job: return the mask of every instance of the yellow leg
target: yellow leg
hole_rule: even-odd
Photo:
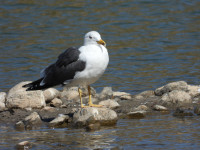
[[[96,105],[92,103],[91,96],[91,89],[89,85],[88,86],[89,101],[89,107],[102,107],[102,105]]]
[[[82,91],[79,87],[78,90],[80,99],[81,107],[82,108],[87,107],[83,105],[82,100]]]

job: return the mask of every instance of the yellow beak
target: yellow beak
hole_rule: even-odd
[[[97,40],[97,43],[102,45],[105,46],[106,44],[103,40],[99,40],[98,42]]]

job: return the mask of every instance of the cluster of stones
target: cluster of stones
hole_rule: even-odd
[[[74,127],[84,127],[88,130],[94,130],[98,129],[103,125],[114,125],[119,118],[140,119],[152,114],[153,113],[165,113],[173,112],[173,116],[191,116],[200,114],[200,86],[188,85],[185,81],[172,82],[153,91],[145,91],[136,95],[132,95],[124,92],[114,92],[111,87],[105,87],[101,93],[96,93],[92,87],[92,98],[93,102],[104,106],[100,108],[90,107],[80,108],[79,96],[77,87],[65,88],[61,92],[53,88],[42,91],[41,90],[35,91],[27,91],[21,86],[30,82],[22,82],[10,89],[8,93],[2,92],[0,94],[0,115],[9,110],[14,110],[15,113],[18,110],[24,111],[24,118],[16,118],[16,128],[21,129],[30,129],[41,124],[46,124],[51,127],[63,127],[67,126]],[[83,102],[88,103],[88,96],[87,89],[83,87]]]

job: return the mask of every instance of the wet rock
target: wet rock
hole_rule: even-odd
[[[55,98],[59,96],[60,92],[54,88],[49,88],[43,91],[46,103],[47,102],[49,102]]]
[[[166,111],[169,110],[165,107],[160,105],[154,105],[153,108],[153,110],[160,111]]]
[[[129,112],[127,115],[128,118],[131,119],[140,119],[144,118],[147,112],[145,111],[136,111],[134,112]]]
[[[24,119],[25,124],[28,125],[26,124],[32,125],[41,123],[42,121],[38,113],[36,112],[34,112],[32,113]]]
[[[15,124],[15,128],[18,130],[23,130],[25,127],[24,123],[22,122],[24,121],[20,121]]]
[[[200,86],[198,86],[188,85],[188,93],[193,97],[200,95]]]
[[[179,104],[190,103],[192,102],[192,98],[189,94],[184,91],[181,91],[175,90],[169,93],[164,94],[161,99],[162,101],[171,103],[175,104]]]
[[[192,116],[195,115],[190,111],[192,110],[186,110],[182,108],[177,108],[173,114],[173,116],[178,117]]]
[[[194,109],[194,113],[198,115],[200,115],[200,106],[196,106]]]
[[[19,150],[26,150],[31,149],[32,145],[32,143],[28,141],[23,141],[21,142],[16,145],[16,149]]]
[[[67,115],[59,114],[58,117],[57,117],[50,122],[50,126],[58,126],[63,125],[63,124],[68,122],[69,116]]]
[[[77,99],[75,100],[79,99],[78,87],[73,87],[69,88],[64,88],[64,89],[60,94],[60,99],[64,101],[69,100],[73,100]]]
[[[60,99],[56,98],[55,98],[51,101],[50,106],[56,107],[60,107],[62,105],[62,101]]]
[[[113,109],[114,109],[120,106],[115,100],[108,99],[108,100],[101,101],[99,104],[100,105],[102,105],[108,108]]]
[[[77,126],[79,127],[88,125],[92,123],[100,123],[102,125],[111,125],[116,124],[117,119],[117,115],[116,112],[110,109],[106,108],[87,107],[86,108],[80,109],[76,112],[74,113],[73,118],[73,123]]]
[[[95,124],[90,124],[86,126],[86,130],[89,131],[94,131],[99,130],[101,125],[99,124],[101,123],[93,123]]]
[[[176,81],[178,82],[173,82],[161,87],[156,89],[155,91],[155,95],[160,96],[161,96],[166,93],[170,92],[174,90],[185,91],[187,91],[188,87],[187,83],[184,81]]]
[[[22,86],[31,82],[26,81],[28,82],[22,82],[18,84],[9,90],[8,94],[6,98],[6,107],[11,108],[25,108],[29,107],[34,108],[41,108],[45,106],[46,106],[45,99],[42,91],[41,90],[33,91],[26,91],[26,88],[23,88]]]

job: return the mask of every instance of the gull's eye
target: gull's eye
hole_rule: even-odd
[[[93,39],[91,38],[93,37],[89,36],[90,39]]]

